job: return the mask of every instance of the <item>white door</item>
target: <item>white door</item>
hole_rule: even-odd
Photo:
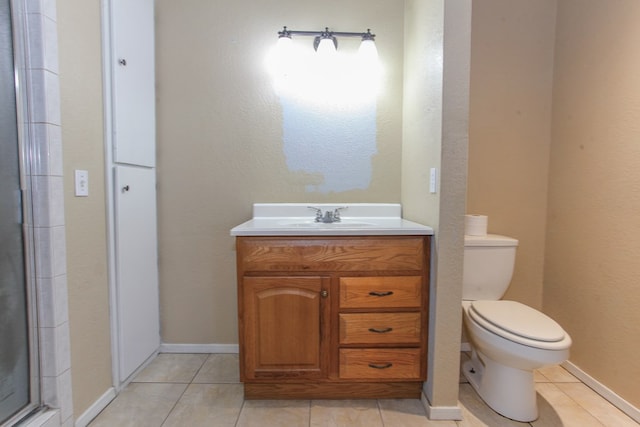
[[[113,55],[113,126],[114,162],[152,167],[155,166],[155,91],[154,42],[154,0],[111,0],[111,8]]]
[[[115,201],[116,288],[118,326],[119,374],[120,381],[124,381],[158,349],[160,344],[158,275],[157,254],[157,237],[155,169],[132,166],[115,166],[115,182],[114,187]]]

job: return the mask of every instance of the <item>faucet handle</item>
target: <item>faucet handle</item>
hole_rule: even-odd
[[[335,208],[333,215],[334,220],[335,222],[339,222],[341,218],[340,217],[340,212],[341,210],[345,210],[349,207],[346,206],[342,206],[344,207],[339,207]]]
[[[310,206],[308,206],[308,208],[314,210],[316,214],[315,217],[316,222],[318,222],[322,220],[323,215],[322,210],[316,207]]]

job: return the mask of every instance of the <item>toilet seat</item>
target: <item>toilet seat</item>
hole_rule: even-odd
[[[518,302],[505,300],[480,300],[471,302],[468,312],[470,317],[478,324],[489,331],[504,338],[517,343],[541,349],[560,350],[568,348],[572,342],[569,337],[559,324],[544,314],[532,308]]]

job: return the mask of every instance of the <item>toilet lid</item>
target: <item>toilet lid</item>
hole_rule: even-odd
[[[542,313],[532,308],[520,303],[513,301],[502,300],[496,301],[488,300],[472,301],[471,306],[470,314],[478,316],[497,328],[518,336],[537,341],[548,342],[557,342],[565,339],[565,332],[559,324],[549,317]],[[499,330],[494,331],[499,334]]]

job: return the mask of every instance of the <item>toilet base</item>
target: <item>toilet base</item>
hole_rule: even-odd
[[[506,417],[517,421],[526,422],[533,421],[538,418],[538,413],[533,375],[533,371],[527,371],[509,367],[499,364],[474,350],[471,359],[463,363],[463,374],[485,403],[498,413]]]

